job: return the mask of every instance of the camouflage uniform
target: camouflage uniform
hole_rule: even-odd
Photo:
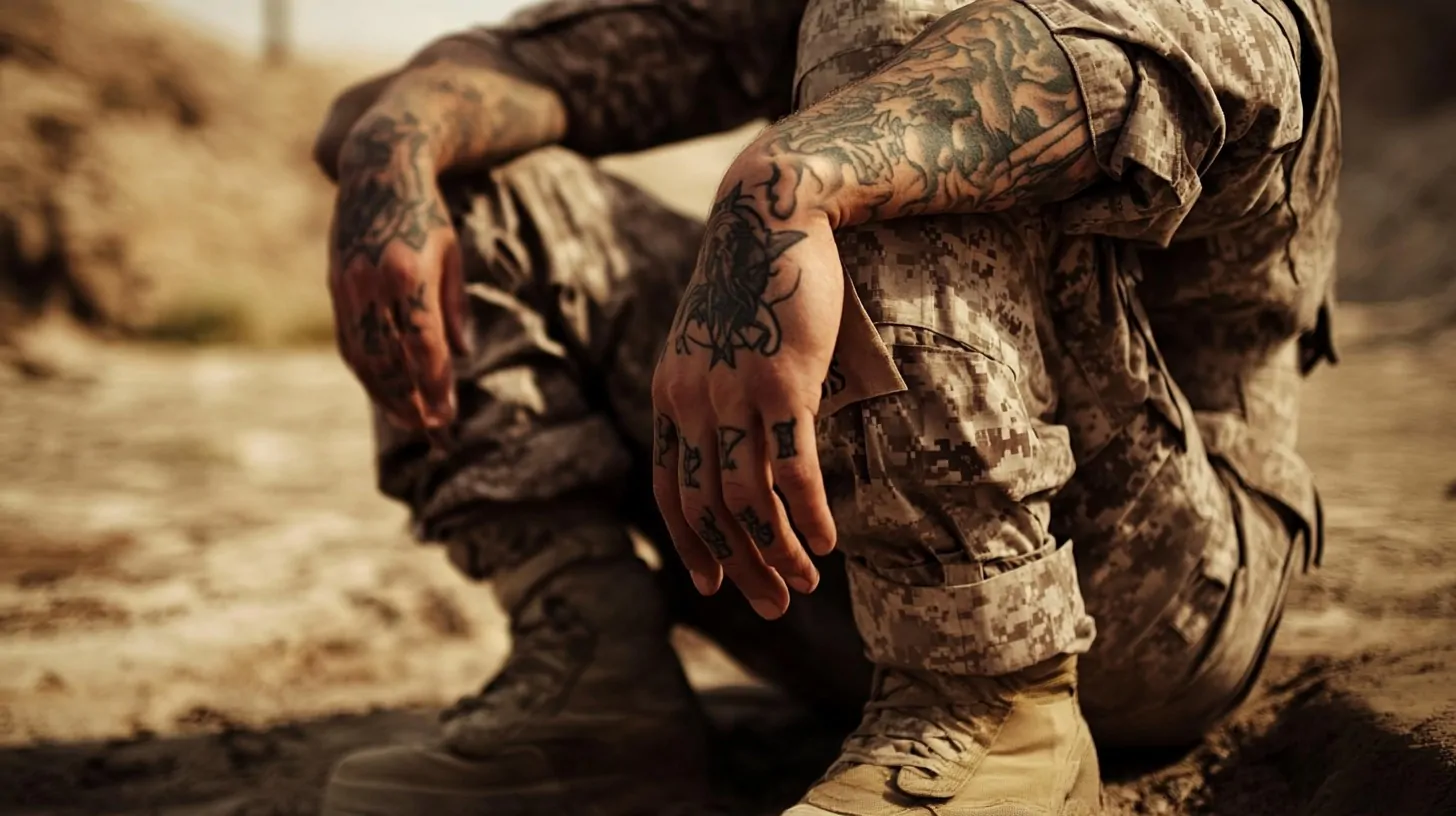
[[[1292,537],[1317,550],[1320,524],[1312,479],[1293,450],[1300,376],[1329,349],[1339,118],[1325,4],[1215,0],[1186,4],[1027,1],[1056,33],[1078,72],[1104,169],[1116,181],[1052,211],[1017,217],[956,217],[867,225],[839,235],[845,267],[900,372],[875,369],[876,355],[836,366],[824,412],[825,461],[857,596],[864,596],[862,627],[873,658],[994,673],[1096,643],[1082,670],[1091,708],[1179,698],[1187,689],[1167,687],[1218,668],[1224,688],[1240,685],[1273,617]],[[489,195],[461,195],[480,359],[461,363],[464,439],[459,463],[426,466],[418,442],[382,437],[385,489],[412,502],[424,538],[451,540],[439,521],[475,504],[469,527],[504,525],[502,507],[540,506],[559,517],[562,497],[618,485],[649,445],[651,363],[695,251],[699,226],[556,149],[503,167],[490,189],[523,212],[505,215]],[[783,112],[773,84],[785,68],[784,31],[800,21],[795,3],[660,2],[656,3],[549,3],[479,37],[502,38],[513,55],[562,91],[574,124],[567,145],[589,155],[633,149]],[[945,0],[823,0],[802,12],[792,102],[801,107],[874,68],[957,2]],[[521,536],[492,529],[487,545],[455,548],[473,574],[485,576]],[[687,81],[718,70],[735,81],[707,104]],[[632,53],[636,66],[602,66],[600,53]],[[911,390],[850,404],[856,397],[896,387],[900,375]],[[673,48],[691,36],[716,41],[724,49]],[[642,48],[590,48],[604,39],[638,41]],[[534,246],[522,246],[518,218],[530,221]],[[612,70],[657,84],[611,83]],[[524,388],[543,408],[521,411]]]
[[[847,622],[852,614],[872,662],[950,676],[1006,674],[1081,652],[1081,703],[1099,738],[1132,744],[1194,740],[1243,697],[1262,663],[1293,570],[1319,560],[1322,521],[1311,475],[1294,450],[1300,380],[1320,359],[1334,360],[1330,331],[1339,128],[1335,65],[1325,0],[1020,0],[1046,22],[1074,65],[1107,181],[1058,206],[1014,214],[923,218],[864,225],[837,234],[851,293],[820,420],[821,456],[848,574],[848,590],[826,569],[824,586],[773,627],[691,592],[653,513],[645,469],[651,440],[649,387],[654,361],[693,260],[701,227],[597,169],[584,157],[648,147],[803,107],[884,62],[930,22],[962,3],[951,0],[589,0],[544,4],[499,27],[465,34],[503,50],[562,94],[571,127],[563,148],[538,151],[450,192],[466,246],[476,355],[460,362],[460,446],[446,461],[429,462],[423,440],[379,427],[381,486],[411,506],[421,539],[444,542],[467,575],[487,579],[560,546],[553,532],[588,519],[627,519],[657,534],[675,614],[715,635],[750,668],[837,703],[862,695],[867,671]]]

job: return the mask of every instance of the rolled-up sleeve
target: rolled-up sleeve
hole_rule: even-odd
[[[1283,190],[1281,156],[1298,145],[1304,131],[1299,62],[1300,33],[1293,17],[1278,0],[1181,0],[1177,3],[1130,0],[1019,0],[1045,20],[1072,63],[1086,105],[1098,159],[1109,180],[1064,205],[1064,222],[1070,233],[1101,234],[1165,247],[1177,232],[1182,238],[1200,232],[1200,224],[1221,225],[1276,202]]]
[[[515,63],[560,94],[569,117],[565,146],[590,156],[629,152],[731,129],[755,119],[785,115],[790,106],[798,28],[805,0],[557,0],[527,8],[501,24],[458,34],[505,50]]]

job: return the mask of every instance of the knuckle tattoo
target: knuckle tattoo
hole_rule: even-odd
[[[683,486],[692,489],[700,489],[701,485],[697,477],[697,473],[701,469],[703,462],[701,448],[691,445],[684,441],[682,456],[682,480]]]
[[[655,425],[655,466],[666,469],[668,456],[677,448],[679,439],[676,425],[671,418],[664,414],[657,414]]]
[[[715,559],[722,561],[729,560],[733,554],[726,535],[719,525],[716,515],[711,508],[704,508],[700,516],[697,533]]]
[[[775,544],[775,533],[772,523],[761,519],[752,506],[746,506],[734,517],[743,527],[755,544],[761,550],[767,550]]]
[[[720,462],[720,469],[727,471],[737,470],[737,464],[733,456],[735,448],[747,437],[747,429],[731,426],[720,426],[718,430],[718,439]]]
[[[797,427],[797,418],[791,418],[782,422],[774,423],[772,427],[776,448],[776,459],[790,459],[798,456],[796,431]]]

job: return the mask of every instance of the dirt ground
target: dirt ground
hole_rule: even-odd
[[[408,544],[401,511],[372,491],[366,410],[344,368],[325,352],[173,351],[124,347],[99,350],[65,378],[0,382],[0,811],[7,813],[311,814],[329,762],[356,746],[428,735],[432,710],[482,684],[508,647],[500,614],[487,589],[464,582],[436,552]],[[1456,394],[1456,337],[1449,333],[1422,346],[1383,342],[1371,324],[1396,322],[1400,312],[1351,308],[1344,315],[1346,361],[1313,377],[1302,448],[1322,480],[1329,522],[1327,567],[1298,587],[1266,683],[1243,714],[1198,751],[1169,767],[1147,772],[1145,757],[1108,757],[1110,812],[1157,814],[1456,814],[1450,769],[1456,766],[1456,434],[1450,406]],[[815,776],[839,737],[772,697],[704,642],[682,632],[679,643],[721,726],[725,794],[740,813],[774,812]]]

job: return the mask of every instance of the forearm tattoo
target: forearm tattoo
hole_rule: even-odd
[[[1059,200],[1080,191],[1099,177],[1085,111],[1070,63],[1043,22],[1015,0],[983,0],[943,17],[877,72],[773,126],[734,163],[735,182],[712,207],[695,277],[685,294],[671,333],[677,354],[706,350],[710,367],[738,368],[744,355],[768,358],[777,355],[784,340],[778,307],[796,296],[799,268],[781,257],[807,235],[796,228],[812,210],[836,214],[838,228],[871,220],[930,214],[991,211]],[[826,395],[843,384],[843,376],[825,382]]]
[[[433,71],[451,70],[458,77],[419,76],[363,117],[344,144],[340,158],[340,189],[333,237],[337,263],[345,270],[362,257],[370,269],[379,269],[388,247],[398,244],[415,253],[422,251],[432,233],[451,223],[434,178],[435,171],[457,164],[503,157],[548,134],[538,133],[550,117],[541,107],[543,89],[532,90],[518,80],[502,80],[492,92],[482,88],[482,72],[444,66]],[[368,303],[353,330],[364,353],[375,357],[391,352],[386,339],[420,333],[410,316],[429,309],[424,285],[408,298]]]
[[[385,249],[397,240],[416,252],[422,250],[431,231],[449,223],[438,194],[433,189],[434,182],[422,168],[431,136],[413,114],[406,113],[399,117],[377,116],[351,137],[342,160],[351,168],[341,187],[334,236],[339,263],[346,267],[358,256],[364,256],[372,267],[379,266]]]
[[[955,11],[938,21],[880,70],[775,125],[754,148],[773,173],[774,214],[788,219],[806,197],[832,202],[843,217],[839,227],[870,220],[940,213],[989,211],[1062,199],[1095,181],[1098,170],[1092,159],[1090,129],[1071,64],[1041,19],[1015,0],[984,0]]]

